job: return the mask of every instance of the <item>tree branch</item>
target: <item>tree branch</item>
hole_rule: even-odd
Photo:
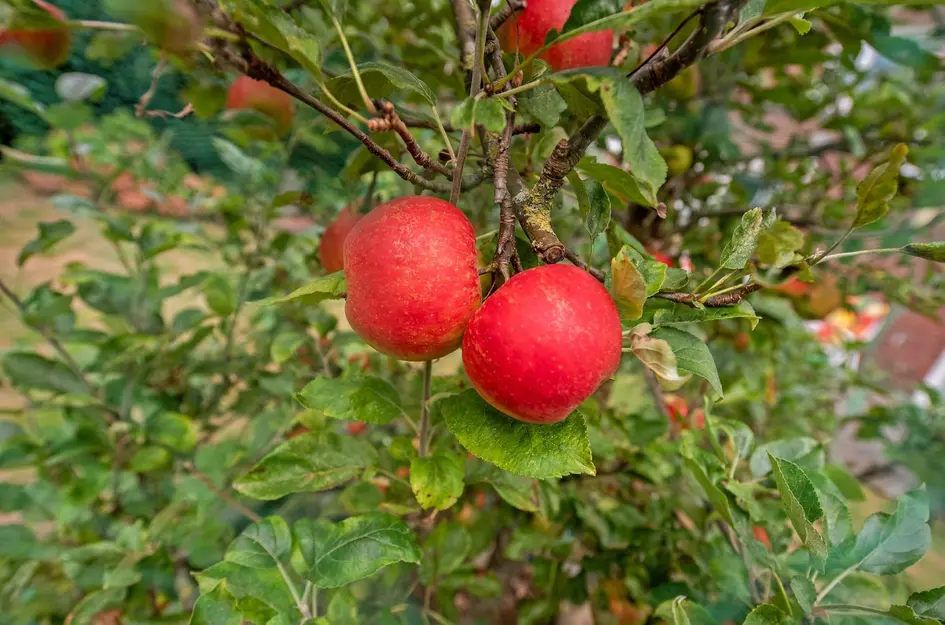
[[[248,46],[244,45],[240,56],[223,46],[215,50],[226,63],[252,78],[266,82],[316,110],[360,141],[374,155],[380,159],[404,180],[427,190],[442,194],[449,193],[452,185],[427,180],[400,163],[387,150],[329,106],[304,91],[289,80],[278,70],[258,57]],[[213,15],[226,29],[246,36],[241,27],[216,8],[211,0],[209,6]],[[480,175],[461,182],[463,190],[480,185],[486,176]]]
[[[543,262],[559,262],[564,256],[563,247],[559,250],[551,244],[549,253],[542,253],[541,247],[550,244],[549,232],[558,241],[551,228],[550,221],[551,202],[564,183],[565,178],[583,156],[587,149],[607,125],[608,120],[602,116],[594,115],[587,119],[581,127],[567,139],[560,142],[545,163],[538,182],[521,200],[522,205],[517,207],[517,211],[541,226],[536,233],[542,238],[532,240]],[[736,10],[744,0],[717,0],[702,8],[699,28],[668,58],[649,60],[628,75],[635,88],[643,95],[650,93],[668,82],[686,68],[705,56],[711,43],[720,35]]]
[[[730,292],[709,297],[701,304],[706,307],[725,307],[739,304],[747,295],[760,290],[764,287],[756,283],[751,283]],[[658,293],[654,297],[695,307],[693,306],[697,298],[691,293]]]
[[[498,11],[490,17],[490,28],[494,31],[498,31],[501,26],[517,12],[525,9],[527,3],[522,0],[507,0],[506,4]]]
[[[401,137],[408,152],[417,164],[426,169],[434,171],[443,175],[450,179],[453,179],[453,172],[437,160],[429,156],[419,145],[407,126],[399,116],[391,102],[377,102],[377,108],[382,117],[372,118],[368,123],[368,127],[371,132],[379,132],[392,130]]]
[[[25,316],[26,311],[23,303],[15,293],[0,279],[0,293],[6,296],[17,309],[21,318],[26,325],[39,333],[81,381],[90,395],[97,397],[98,393],[95,387],[93,386],[77,363],[60,342],[46,329],[42,327],[26,323]]]

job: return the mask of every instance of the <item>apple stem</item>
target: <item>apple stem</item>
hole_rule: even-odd
[[[421,414],[419,436],[419,447],[418,451],[420,458],[428,455],[430,439],[430,417],[428,403],[431,396],[432,366],[432,360],[424,361],[423,378],[423,392],[421,404]]]

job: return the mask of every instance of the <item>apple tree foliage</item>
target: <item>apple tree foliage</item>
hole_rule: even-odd
[[[39,103],[20,85],[0,79],[0,95],[44,119],[51,131],[3,149],[4,168],[53,185],[62,219],[43,223],[15,261],[19,268],[58,251],[77,231],[73,215],[96,227],[118,260],[108,270],[91,261],[68,263],[56,279],[22,292],[0,281],[4,297],[36,340],[2,354],[2,380],[24,400],[2,411],[7,428],[0,450],[0,577],[2,623],[254,625],[549,622],[579,605],[599,623],[900,623],[930,625],[945,621],[945,587],[900,576],[931,548],[930,506],[941,511],[941,408],[919,414],[889,405],[862,416],[865,437],[903,421],[914,435],[898,459],[929,481],[862,521],[863,487],[827,456],[842,396],[883,382],[832,366],[800,322],[841,306],[847,295],[881,291],[888,300],[931,314],[942,304],[945,243],[928,239],[942,219],[945,107],[940,9],[921,0],[904,9],[880,0],[852,3],[823,0],[579,0],[546,45],[605,28],[616,31],[613,66],[552,72],[541,59],[502,49],[494,32],[523,3],[428,0],[397,2],[322,0],[113,0],[102,19],[68,24],[93,33],[84,54],[105,62],[145,42],[153,48],[155,84],[168,71],[188,75],[181,111],[154,111],[145,92],[137,108],[96,119],[93,105],[114,77],[62,73],[56,103]],[[344,204],[414,193],[451,197],[478,229],[485,293],[524,266],[572,261],[606,283],[625,328],[625,359],[616,377],[560,424],[522,424],[490,408],[470,387],[455,359],[437,362],[428,395],[419,368],[370,351],[338,318],[345,277],[318,268],[318,235]],[[146,119],[191,114],[221,120],[214,147],[233,175],[218,182],[196,176]],[[221,110],[227,85],[244,73],[296,98],[295,126],[282,137],[263,114]],[[326,155],[348,150],[343,180],[328,180],[317,168],[285,175],[291,155],[303,146]],[[45,20],[28,0],[5,0],[6,24]],[[315,219],[301,234],[279,226],[289,205]],[[148,215],[112,210],[129,179],[134,195]],[[185,252],[213,258],[205,265],[172,269],[167,259]]]

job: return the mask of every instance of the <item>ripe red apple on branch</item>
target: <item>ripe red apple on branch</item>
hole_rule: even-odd
[[[276,122],[276,131],[280,134],[284,134],[291,129],[294,118],[295,107],[294,100],[291,96],[275,88],[264,82],[255,80],[246,76],[240,76],[231,86],[227,95],[226,106],[227,110],[253,110],[268,116]]]
[[[504,24],[501,33],[503,48],[506,52],[513,53],[517,50],[521,55],[528,56],[540,49],[544,45],[547,34],[552,30],[560,31],[564,26],[577,0],[529,0],[525,9],[515,17]],[[613,30],[602,30],[584,34],[562,43],[556,44],[540,55],[556,71],[582,67],[605,66],[609,64],[613,46]]]
[[[481,301],[474,230],[468,219],[458,208],[446,201],[429,196],[408,196],[391,201],[372,210],[353,227],[344,245],[344,265],[347,283],[346,315],[353,329],[369,344],[384,354],[407,361],[426,361],[444,356],[459,347],[466,326]]]
[[[546,265],[527,270],[514,276],[486,300],[470,322],[463,341],[463,360],[466,371],[473,385],[486,401],[507,415],[531,423],[553,423],[563,420],[618,369],[622,352],[622,330],[616,307],[606,289],[587,272],[571,265]]]
[[[49,16],[41,16],[42,26],[27,25],[19,26],[20,16],[15,16],[8,28],[0,33],[0,51],[5,56],[11,56],[22,62],[39,69],[51,69],[64,63],[68,58],[71,50],[72,34],[66,23],[68,19],[65,13],[55,6],[43,0],[33,0],[34,4]]]
[[[353,202],[342,210],[326,229],[322,237],[319,252],[319,260],[327,273],[334,273],[344,269],[344,244],[350,232],[363,216],[358,212],[359,202]]]

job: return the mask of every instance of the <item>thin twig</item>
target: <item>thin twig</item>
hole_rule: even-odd
[[[190,461],[184,463],[184,468],[196,478],[203,483],[213,492],[228,504],[248,519],[254,522],[262,521],[262,517],[258,514],[230,496],[226,491],[216,486],[210,478],[198,470]]]
[[[605,274],[601,271],[591,266],[570,250],[566,249],[565,254],[566,258],[574,265],[586,271],[599,281],[603,282],[605,278]]]
[[[497,32],[501,26],[517,12],[526,8],[526,2],[519,0],[507,0],[506,4],[490,18],[490,28]]]
[[[472,68],[472,77],[469,93],[470,97],[475,97],[480,92],[483,78],[481,60],[484,53],[484,45],[489,22],[487,11],[482,11],[480,17],[480,23],[475,40],[475,56]],[[454,169],[454,177],[450,195],[450,201],[454,206],[458,203],[461,190],[461,183],[463,171],[471,139],[472,128],[465,128],[462,135]]]
[[[745,297],[751,293],[761,290],[763,286],[757,283],[749,283],[731,292],[714,295],[701,302],[702,305],[709,308],[716,307],[726,307],[735,305],[742,301]],[[692,293],[657,293],[654,297],[695,307],[698,297]]]
[[[424,361],[423,378],[423,385],[420,420],[419,437],[419,448],[418,453],[421,458],[425,456],[429,453],[430,433],[430,413],[428,403],[431,395],[432,373],[432,361]]]
[[[97,396],[97,390],[88,379],[78,364],[59,341],[44,327],[30,324],[25,321],[26,309],[21,299],[0,279],[0,290],[14,305],[18,309],[21,318],[26,325],[39,333],[53,349],[65,362],[72,371],[81,381],[91,395]]]
[[[149,105],[155,94],[162,74],[166,65],[166,55],[162,52],[154,69],[151,75],[151,81],[148,89],[141,96],[135,108],[136,117],[140,118],[143,117]]]
[[[392,130],[402,139],[408,152],[417,164],[426,169],[434,171],[451,179],[454,175],[451,170],[425,152],[416,141],[409,129],[399,116],[393,104],[387,101],[378,103],[380,116],[369,120],[368,127],[371,132],[380,132]]]

